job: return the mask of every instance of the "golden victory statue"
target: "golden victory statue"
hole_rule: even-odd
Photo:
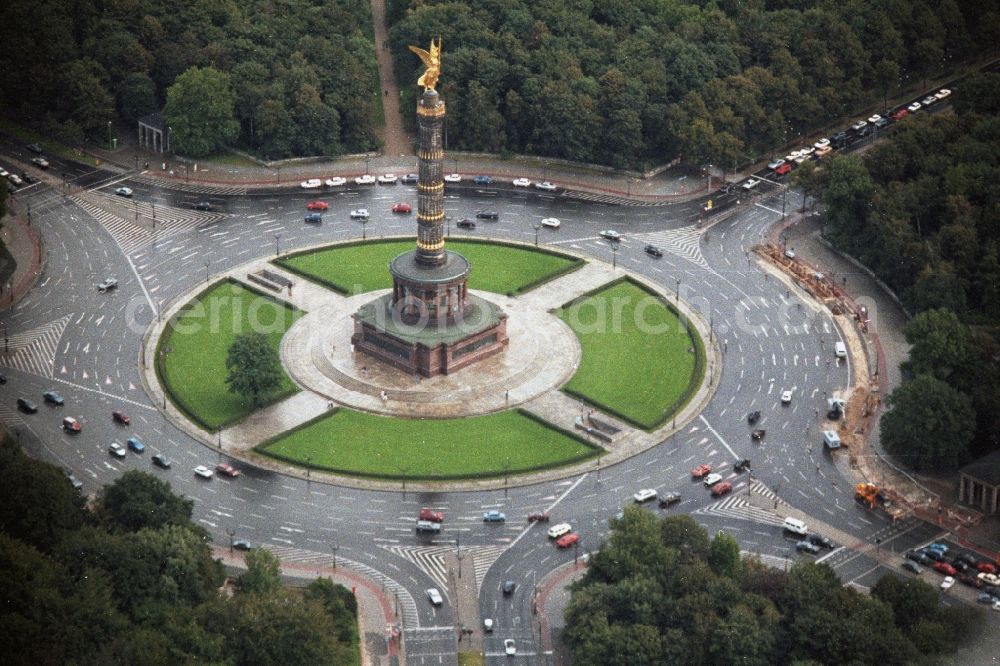
[[[434,90],[436,86],[440,73],[440,65],[441,39],[439,36],[436,41],[432,38],[429,52],[418,47],[410,45],[408,48],[420,57],[427,69],[416,82],[427,90]]]

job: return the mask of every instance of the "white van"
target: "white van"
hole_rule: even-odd
[[[785,519],[783,527],[787,531],[802,536],[806,536],[808,531],[805,523],[795,518],[789,517]]]
[[[549,538],[556,539],[569,533],[572,529],[570,524],[566,523],[560,523],[550,528],[547,533]]]
[[[836,431],[826,430],[823,433],[823,442],[826,448],[831,450],[840,448],[841,444],[841,441]]]
[[[834,349],[836,357],[842,359],[847,357],[847,352],[845,344],[841,341],[836,341]]]

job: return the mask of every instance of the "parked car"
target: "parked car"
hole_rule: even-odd
[[[360,208],[358,209],[353,209],[350,213],[350,219],[365,219],[369,218],[369,211],[365,208]]]
[[[710,487],[721,481],[723,478],[721,474],[717,473],[711,473],[704,477],[703,484],[706,486]]]
[[[345,185],[347,181],[346,178],[341,177],[332,177],[327,179],[324,183],[327,187],[337,187]]]
[[[665,508],[681,501],[682,498],[680,494],[675,492],[669,492],[664,496],[659,499],[658,503],[661,508]]]
[[[471,220],[467,218],[464,218],[459,220],[455,225],[460,228],[472,229],[476,229],[476,224]]]
[[[921,100],[922,105],[926,107],[935,103],[939,100],[933,95],[930,95]]]
[[[461,182],[462,178],[460,174],[454,173],[450,173],[452,174],[445,175],[443,180],[447,183],[457,183]]]
[[[913,113],[919,110],[922,106],[920,102],[914,101],[916,102],[914,102],[907,106],[907,110],[911,113]]]
[[[579,534],[572,533],[561,537],[556,540],[556,545],[559,549],[563,549],[571,547],[577,544],[580,540]]]
[[[32,401],[28,399],[24,398],[17,398],[17,406],[19,410],[25,413],[32,414],[36,413],[38,409],[37,405]]]
[[[983,587],[984,583],[975,576],[969,575],[961,575],[958,581],[967,586],[979,589]]]
[[[819,547],[805,540],[797,542],[795,547],[797,552],[803,552],[814,555],[819,553],[820,551]]]
[[[850,125],[850,129],[854,131],[858,131],[867,126],[867,121],[863,120],[859,120],[854,123]]]
[[[815,158],[818,159],[825,157],[832,152],[833,148],[829,145],[821,148],[817,148],[815,154]]]
[[[966,562],[960,559],[956,558],[951,563],[954,568],[960,573],[966,573],[972,569]]]
[[[62,421],[62,429],[66,432],[72,434],[79,434],[82,430],[82,424],[78,420],[73,417],[64,417]]]
[[[476,218],[481,219],[494,220],[498,220],[500,214],[496,211],[490,210],[481,210],[476,213]]]
[[[905,560],[902,565],[902,568],[916,575],[921,575],[923,571],[921,567],[916,563],[909,560]]]
[[[50,391],[46,391],[43,395],[44,402],[50,404],[58,406],[64,405],[64,399],[57,391],[51,390]]]
[[[945,556],[940,552],[935,550],[929,549],[920,549],[927,557],[936,562],[941,562],[945,561]]]
[[[977,598],[977,602],[982,604],[991,605],[1000,601],[1000,597],[995,596],[987,592],[984,592],[979,594]]]
[[[235,540],[232,545],[235,550],[244,551],[248,551],[252,550],[253,546],[249,541],[245,540]]]
[[[701,478],[711,473],[713,467],[709,464],[700,464],[691,470],[691,474],[693,478]]]
[[[164,454],[155,454],[152,458],[152,463],[155,465],[164,469],[170,469],[172,464],[169,458]]]
[[[328,202],[320,200],[316,200],[308,203],[307,206],[307,210],[314,211],[324,211],[328,210],[329,206]]]
[[[126,187],[120,187],[115,190],[115,194],[126,198],[130,198],[133,196],[133,192],[130,188]]]
[[[38,154],[42,154],[43,150],[37,143],[32,143],[25,146],[31,152]]]
[[[474,183],[477,185],[491,185],[493,181],[491,176],[485,175],[478,175],[474,177]]]
[[[994,574],[984,573],[980,573],[976,576],[979,580],[983,581],[984,584],[995,587],[1000,587],[1000,576]]]
[[[364,174],[366,175],[361,175],[355,178],[354,181],[357,185],[373,185],[376,181],[376,177],[369,174]]]
[[[834,135],[830,138],[831,144],[836,148],[841,148],[845,146],[848,142],[849,138],[847,132],[841,131]]]
[[[987,562],[975,562],[975,568],[980,572],[992,574],[997,574],[997,568],[994,564]]]
[[[236,468],[229,464],[225,463],[220,463],[215,466],[215,471],[227,477],[234,478],[240,475],[240,471]]]
[[[786,163],[786,159],[780,159],[780,158],[772,161],[767,165],[769,169],[773,171],[782,165]]]
[[[377,180],[379,184],[386,184],[384,185],[392,184],[396,184],[398,180],[397,176],[392,173],[389,173],[378,176]]]
[[[614,242],[618,242],[622,240],[622,236],[617,231],[611,230],[602,230],[598,235],[603,238]]]
[[[814,143],[814,147],[818,150],[827,147],[829,147],[830,143],[830,138],[822,138]]]
[[[941,89],[934,95],[938,100],[942,100],[951,95],[951,91],[948,89]]]
[[[42,169],[48,169],[50,165],[49,165],[48,161],[41,157],[36,157],[31,160],[33,164],[37,166]]]
[[[932,564],[933,560],[923,552],[915,550],[906,552],[904,557],[922,565],[929,566]]]
[[[317,178],[302,181],[300,184],[301,188],[306,189],[313,189],[318,188],[322,186],[322,181]]]
[[[537,189],[545,191],[554,191],[558,188],[554,184],[548,181],[543,181],[541,182],[536,182],[534,186]]]
[[[746,190],[750,190],[756,187],[761,181],[753,178],[749,178],[740,186]]]
[[[955,576],[957,572],[949,563],[941,561],[942,562],[937,562],[933,565],[933,569],[950,577]]]
[[[444,518],[444,513],[439,511],[435,511],[429,508],[422,508],[419,513],[419,519],[439,523],[443,522]]]
[[[412,212],[412,207],[409,203],[401,202],[395,204],[391,209],[393,213],[408,214]]]
[[[109,452],[116,457],[120,459],[125,458],[127,454],[126,450],[122,445],[117,442],[112,442],[109,446]]]
[[[662,258],[663,253],[658,247],[651,245],[646,245],[644,248],[644,252],[649,255],[658,258]]]
[[[932,550],[940,552],[942,554],[946,554],[950,549],[948,545],[940,542],[935,542],[926,547],[928,550]]]
[[[130,425],[130,419],[128,415],[123,412],[119,411],[113,411],[112,416],[113,422],[122,425]]]
[[[636,503],[644,503],[657,498],[657,491],[654,489],[641,489],[633,495],[633,498]]]
[[[732,491],[733,487],[731,482],[727,481],[723,481],[712,486],[711,491],[711,496],[718,497],[724,495]]]
[[[531,181],[529,179],[521,177],[523,178],[518,178],[513,180],[512,183],[514,187],[523,187],[527,188],[531,185]]]
[[[194,470],[195,475],[201,478],[207,479],[211,479],[213,476],[213,471],[207,467],[203,465],[198,465]]]
[[[487,510],[483,515],[483,522],[505,522],[506,518],[504,513],[498,510]]]
[[[956,580],[950,575],[944,578],[939,586],[943,590],[947,590],[954,586]]]
[[[106,292],[117,288],[118,284],[118,280],[113,277],[106,277],[102,282],[97,285],[97,290],[100,292]]]
[[[904,107],[901,107],[891,114],[890,117],[893,121],[899,121],[906,117],[909,113],[908,109]]]
[[[430,588],[425,591],[430,602],[431,603],[436,606],[441,606],[443,603],[443,598],[439,591],[435,588]]]
[[[541,220],[541,226],[551,228],[559,228],[561,224],[560,220],[557,218],[549,217]]]
[[[305,214],[304,218],[304,222],[309,223],[321,223],[323,219],[321,213],[317,212],[310,212]]]
[[[781,165],[774,170],[775,176],[783,176],[788,174],[792,169],[790,164],[786,162]]]
[[[127,445],[129,449],[137,453],[143,453],[145,450],[145,446],[143,442],[137,437],[133,435],[127,439]]]

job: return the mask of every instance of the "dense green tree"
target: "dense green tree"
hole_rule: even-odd
[[[903,366],[915,375],[927,374],[946,381],[957,372],[970,371],[973,352],[968,326],[962,323],[953,311],[941,309],[920,312],[904,329],[905,338],[911,346],[908,360]]]
[[[266,595],[277,591],[281,586],[281,578],[280,559],[267,549],[255,549],[247,553],[246,562],[247,569],[239,578],[240,591],[248,593]]]
[[[741,555],[739,545],[735,538],[721,531],[712,539],[707,557],[708,563],[716,574],[736,579],[740,573],[741,563]]]
[[[159,109],[156,93],[155,84],[147,74],[140,72],[128,74],[119,88],[117,96],[119,111],[126,120],[135,121]]]
[[[882,417],[880,436],[886,448],[915,469],[954,469],[964,461],[974,434],[975,414],[969,397],[930,375],[921,375],[892,391],[887,402],[891,409]]]
[[[249,332],[236,336],[227,353],[226,366],[228,373],[226,380],[229,391],[243,397],[255,405],[261,405],[280,385],[282,375],[281,364],[277,352],[270,344],[266,336],[256,332]]]
[[[109,485],[104,487],[95,500],[96,512],[111,531],[134,532],[144,528],[157,528],[167,525],[185,526],[190,524],[194,501],[174,494],[166,482],[148,473],[136,470],[129,470]]]
[[[228,75],[210,67],[192,67],[176,78],[175,83],[168,88],[164,115],[170,128],[172,146],[177,152],[194,157],[203,157],[218,151],[235,139],[240,128],[234,116],[235,98]]]

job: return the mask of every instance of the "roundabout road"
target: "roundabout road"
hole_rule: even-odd
[[[488,655],[502,655],[502,640],[513,637],[528,660],[544,651],[531,607],[536,584],[553,569],[598,546],[609,522],[639,488],[681,492],[683,501],[668,511],[689,513],[712,533],[721,529],[734,534],[743,548],[779,563],[798,557],[783,536],[775,506],[792,507],[859,541],[886,534],[887,523],[856,506],[850,484],[820,447],[818,433],[826,396],[851,384],[851,365],[835,363],[831,348],[841,337],[827,311],[804,299],[747,252],[781,216],[781,195],[774,193],[708,230],[697,228],[700,202],[668,206],[620,207],[531,192],[468,188],[445,192],[451,222],[486,208],[500,211],[498,222],[481,221],[467,236],[532,241],[542,218],[559,217],[562,228],[537,230],[539,244],[570,249],[610,263],[613,252],[597,231],[614,228],[625,236],[614,258],[618,265],[674,291],[711,322],[723,352],[720,384],[704,411],[669,440],[624,462],[570,478],[503,490],[447,493],[380,492],[349,489],[247,467],[238,479],[198,480],[191,469],[225,459],[225,454],[195,441],[168,423],[140,387],[140,337],[161,308],[196,284],[257,258],[321,242],[407,233],[416,224],[413,216],[394,216],[389,209],[398,201],[416,202],[415,188],[403,185],[328,192],[218,188],[181,184],[163,187],[150,177],[89,173],[86,180],[99,186],[65,197],[60,189],[38,184],[16,195],[45,238],[45,269],[31,293],[2,316],[9,329],[10,353],[0,358],[9,380],[0,403],[0,420],[13,429],[31,454],[75,471],[89,493],[133,467],[157,474],[195,501],[195,518],[223,545],[229,533],[274,550],[284,561],[336,562],[378,580],[400,608],[407,663],[455,663],[453,623],[479,626],[480,618],[456,618],[453,598],[437,609],[426,600],[425,588],[447,590],[453,555],[460,552],[468,575],[475,574],[480,617],[493,617],[497,628],[481,642]],[[545,534],[546,526],[525,523],[526,513],[550,509],[555,520],[570,522],[583,539],[579,550],[558,551]],[[733,481],[734,493],[717,502],[690,475],[691,467],[707,462]],[[35,399],[52,387],[63,393],[67,405],[26,416],[14,410],[19,395]],[[443,534],[427,540],[413,533],[413,520],[422,505],[445,511]],[[108,444],[137,434],[151,450],[119,461],[108,454]],[[762,444],[751,443],[745,414],[760,409],[767,436]],[[330,202],[321,225],[305,225],[306,203],[316,198]],[[58,429],[65,414],[82,419],[84,431],[73,438]],[[753,461],[753,493],[748,474],[735,475],[731,463],[745,456]],[[495,507],[506,512],[507,524],[483,524],[482,512]],[[175,461],[171,471],[151,467],[149,458],[160,451]],[[133,419],[129,429],[111,423],[111,410],[124,409]],[[94,285],[109,275],[119,279],[118,290],[99,294]],[[361,206],[373,212],[367,225],[349,219],[349,211]],[[647,242],[659,246],[665,254],[657,260],[642,252]],[[122,184],[135,191],[132,201],[113,195]],[[782,405],[778,396],[785,389],[794,391],[791,405]],[[510,596],[499,591],[506,579],[518,584]],[[713,197],[722,209],[738,195]],[[193,210],[200,200],[212,203],[212,212]]]

